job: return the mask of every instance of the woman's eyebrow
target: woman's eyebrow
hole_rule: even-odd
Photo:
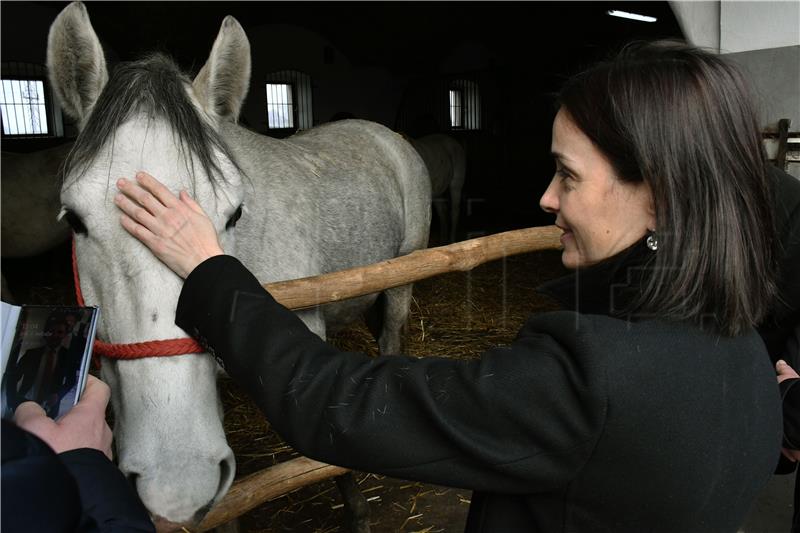
[[[557,159],[561,166],[565,168],[574,174],[575,172],[573,167],[570,162],[574,160],[572,160],[561,153],[557,151],[551,150],[551,155],[556,159]]]
[[[551,154],[554,158],[558,159],[563,162],[564,161],[570,161],[570,158],[559,152],[554,150],[551,150]]]

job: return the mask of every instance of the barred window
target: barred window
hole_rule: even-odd
[[[458,79],[450,82],[449,92],[450,96],[450,121],[451,129],[481,130],[481,98],[478,84],[474,81],[463,79]]]
[[[291,84],[285,83],[266,83],[267,103],[268,127],[272,129],[279,128],[295,128],[293,96],[293,89]]]
[[[49,135],[49,132],[45,99],[45,89],[43,80],[29,79],[2,79],[2,87],[0,91],[0,113],[2,120],[3,135],[11,136]]]

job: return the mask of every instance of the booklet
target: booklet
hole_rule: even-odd
[[[2,384],[0,388],[0,403],[3,418],[11,418],[17,406],[24,401],[34,401],[40,404],[50,418],[58,419],[76,404],[83,391],[90,363],[100,309],[96,306],[88,307],[48,305],[29,305],[17,306],[2,302],[1,312],[2,334]]]

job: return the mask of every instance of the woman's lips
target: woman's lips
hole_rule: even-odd
[[[560,238],[560,243],[564,244],[565,240],[568,240],[572,238],[572,231],[568,229],[561,226],[558,226],[562,231],[563,232]]]

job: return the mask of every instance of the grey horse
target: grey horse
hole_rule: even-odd
[[[17,258],[34,256],[45,252],[66,241],[69,237],[69,227],[65,221],[56,219],[60,209],[60,169],[73,144],[67,143],[53,148],[27,153],[2,152],[0,170],[2,176],[0,216],[0,252],[4,258]],[[2,280],[2,300],[9,302],[15,301],[3,275]]]
[[[182,74],[171,59],[161,54],[118,66],[109,77],[103,52],[83,3],[67,5],[51,26],[48,42],[48,74],[64,110],[79,121],[80,134],[67,162],[61,196],[63,214],[75,228],[77,264],[84,300],[103,309],[97,336],[113,344],[188,337],[173,321],[182,281],[122,229],[114,202],[115,179],[144,169],[163,181],[172,192],[187,188],[217,226],[223,248],[243,261],[262,282],[299,278],[396,257],[426,246],[430,222],[430,185],[424,162],[408,142],[378,123],[355,120],[324,125],[283,140],[270,139],[235,124],[250,83],[250,45],[244,31],[235,18],[225,17],[206,63],[193,81]],[[208,354],[104,361],[101,376],[111,385],[119,466],[135,483],[138,493],[156,520],[191,525],[198,523],[212,505],[226,493],[234,477],[235,460],[223,433],[216,382],[217,364]],[[382,354],[398,352],[411,298],[410,285],[297,314],[321,337],[368,312]]]
[[[411,140],[412,144],[424,160],[430,176],[433,202],[439,220],[441,241],[455,242],[460,212],[461,196],[464,184],[466,172],[466,154],[464,149],[458,141],[452,137],[444,134],[432,134]],[[447,214],[447,202],[449,195],[449,218]]]

